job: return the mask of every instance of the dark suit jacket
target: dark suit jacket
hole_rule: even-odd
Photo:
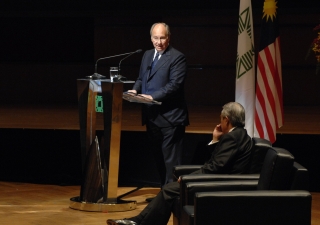
[[[185,56],[180,52],[169,45],[167,49],[166,49],[150,74],[150,69],[155,49],[153,49],[146,51],[143,56],[138,79],[133,87],[139,93],[151,95],[154,100],[162,102],[162,105],[143,105],[142,116],[142,123],[145,124],[147,120],[152,122],[159,127],[165,127],[181,125],[187,125],[189,124],[187,107],[185,102],[184,91],[184,86],[187,68]]]
[[[253,144],[251,137],[247,133],[245,129],[240,127],[236,127],[235,129],[230,132],[226,134],[222,135],[218,143],[211,145],[210,144],[210,148],[214,148],[210,160],[205,163],[202,169],[202,173],[208,173],[231,174],[238,174],[247,173],[249,169],[249,166],[251,151]]]

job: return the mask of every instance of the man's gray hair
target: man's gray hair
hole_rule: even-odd
[[[154,23],[151,28],[150,30],[150,34],[152,37],[152,31],[155,26],[159,24],[161,24],[165,27],[166,31],[168,37],[170,37],[171,34],[169,25],[165,24],[167,23],[161,22],[157,22],[159,23]]]
[[[227,116],[230,122],[233,127],[244,127],[245,125],[245,111],[244,107],[240,104],[236,102],[229,102],[222,107],[221,115],[223,116]]]

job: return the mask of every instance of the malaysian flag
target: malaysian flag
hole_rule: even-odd
[[[254,136],[263,138],[268,140],[272,143],[274,143],[276,139],[276,129],[281,127],[283,124],[283,108],[282,85],[282,76],[280,52],[280,44],[277,9],[277,0],[265,0],[263,10],[263,14],[261,28],[261,34],[260,47],[258,57],[256,89],[255,112]]]

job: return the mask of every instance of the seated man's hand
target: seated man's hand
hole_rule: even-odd
[[[220,124],[216,126],[213,132],[213,141],[215,142],[219,141],[219,140],[223,133],[221,128],[221,124]]]

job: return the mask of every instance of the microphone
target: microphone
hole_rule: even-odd
[[[121,77],[120,73],[121,75],[120,70],[121,72],[120,66],[122,61],[127,58],[133,54],[142,52],[142,49],[139,49],[134,52],[132,52],[127,56],[120,60],[118,69],[118,73],[120,76],[120,80],[121,78]]]
[[[121,56],[126,55],[130,55],[126,57],[128,57],[133,54],[136,53],[143,51],[140,49],[138,50],[137,50],[134,52],[125,53],[117,55],[110,56],[101,58],[98,59],[95,64],[95,73],[93,75],[87,76],[88,78],[93,79],[101,79],[106,77],[97,73],[97,65],[98,61],[105,59],[107,59]]]

